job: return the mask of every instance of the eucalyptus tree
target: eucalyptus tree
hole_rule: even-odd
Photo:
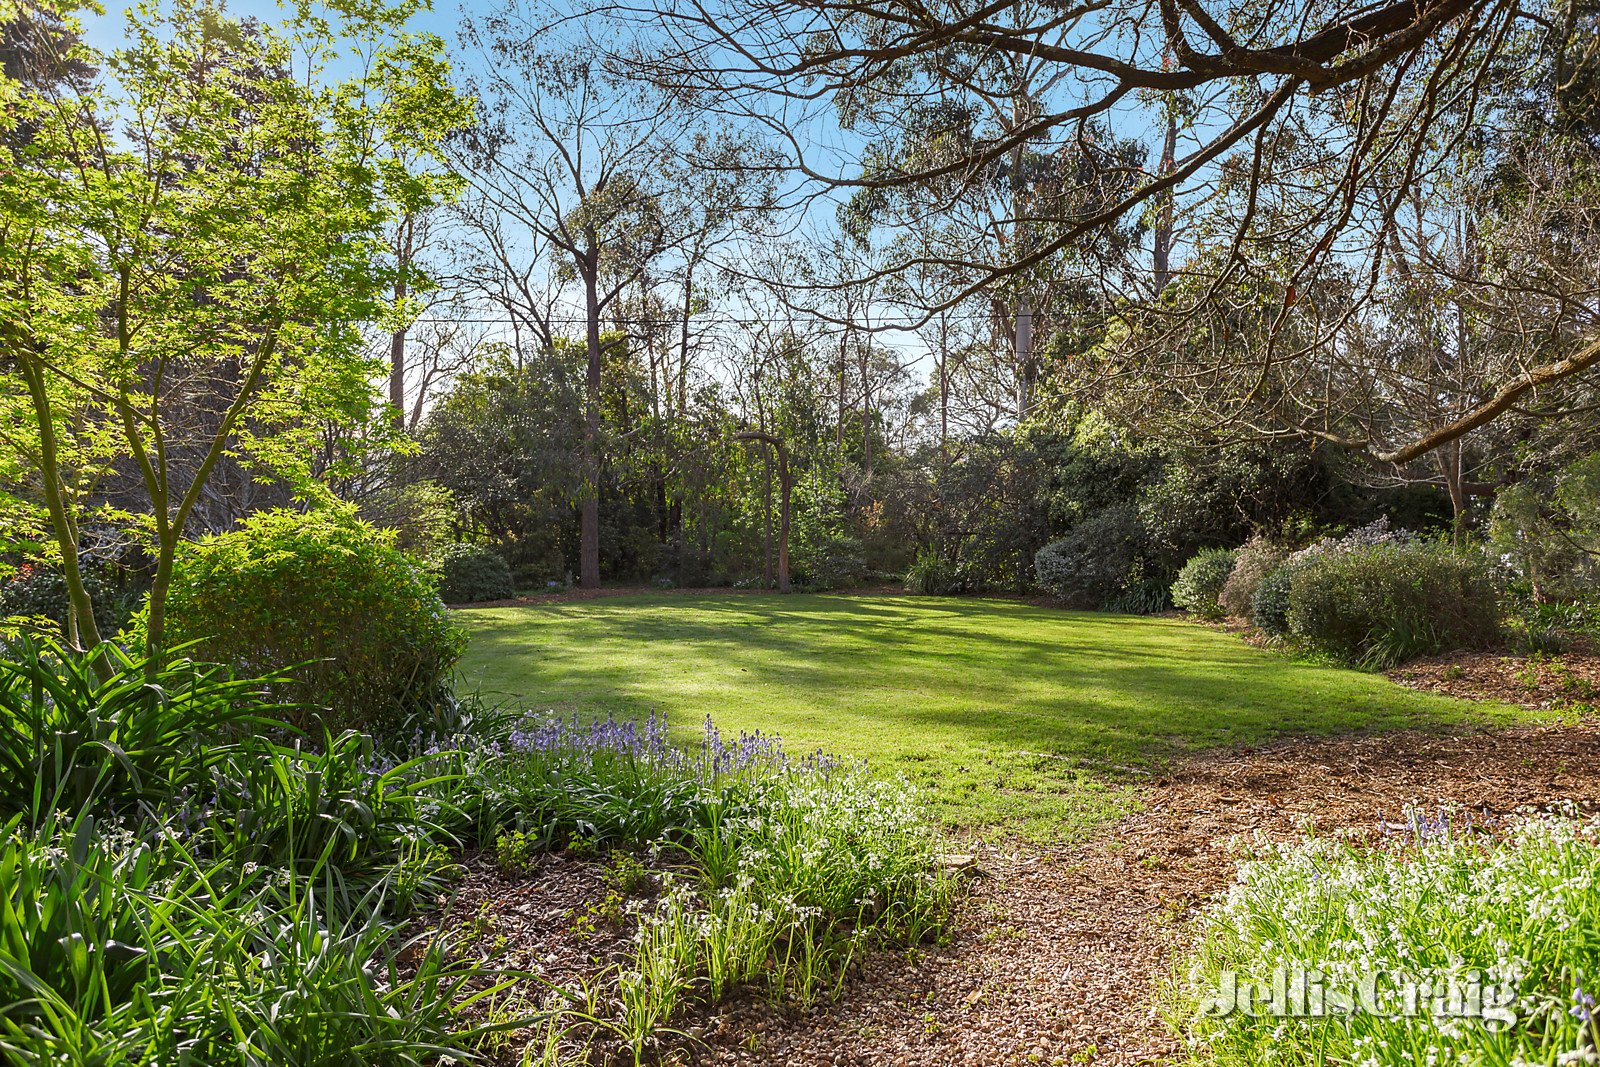
[[[1304,315],[1308,293],[1336,320],[1335,301],[1357,296],[1388,269],[1386,248],[1398,211],[1435,190],[1441,161],[1479,150],[1478,133],[1504,119],[1493,86],[1537,60],[1526,41],[1538,37],[1568,94],[1585,84],[1596,31],[1592,6],[1561,0],[1524,5],[1505,0],[1341,0],[1315,5],[1299,0],[1121,0],[1039,5],[965,0],[637,0],[623,9],[678,42],[656,63],[659,82],[702,96],[768,134],[784,151],[798,206],[811,196],[890,200],[947,188],[981,201],[1020,152],[1053,161],[1061,194],[1052,206],[1035,197],[1005,207],[1007,226],[1030,234],[1024,247],[958,249],[905,242],[876,274],[955,268],[962,279],[922,314],[1019,285],[1058,256],[1080,254],[1105,227],[1143,222],[1152,232],[1131,255],[1135,269],[1109,264],[1090,271],[1108,288],[1100,307],[1121,312],[1083,361],[1098,377],[1144,370],[1138,389],[1182,400],[1202,377],[1229,378],[1240,412],[1269,390],[1284,345],[1297,352],[1328,331]],[[1600,367],[1600,332],[1570,313],[1550,344],[1530,348],[1495,372],[1473,402],[1408,434],[1320,427],[1308,436],[1365,452],[1376,464],[1408,464],[1512,412],[1531,397]],[[982,75],[982,64],[1035,64],[1039,91],[1019,94],[1014,80]],[[1246,339],[1229,324],[1203,344],[1174,342],[1240,317],[1264,320]],[[1116,153],[1110,132],[1163,146],[1159,159]],[[978,129],[974,116],[1017,116]],[[850,136],[829,135],[842,115]],[[1166,325],[1153,331],[1146,310]]]
[[[1474,505],[1540,462],[1556,438],[1586,438],[1600,381],[1600,142],[1592,136],[1600,97],[1581,88],[1599,67],[1592,48],[1595,14],[1569,21],[1553,8],[1543,26],[1516,31],[1508,41],[1472,43],[1479,80],[1444,91],[1422,72],[1391,82],[1389,116],[1355,95],[1338,111],[1285,128],[1223,178],[1205,210],[1194,213],[1195,250],[1167,301],[1131,310],[1122,335],[1085,374],[1085,394],[1197,440],[1269,434],[1332,447],[1358,457],[1357,477],[1381,484],[1435,484],[1449,491],[1459,532]],[[1412,133],[1392,125],[1427,102],[1440,113],[1432,127],[1450,135],[1390,156],[1344,182],[1345,198],[1330,211],[1322,187],[1337,180],[1320,140],[1335,124],[1396,145]]]
[[[465,21],[462,38],[483,57],[468,85],[478,101],[478,119],[459,140],[456,156],[472,189],[469,222],[483,240],[475,273],[518,325],[526,324],[544,346],[553,346],[572,324],[582,330],[587,362],[582,470],[580,585],[593,589],[600,581],[600,489],[603,452],[604,329],[633,291],[674,273],[679,279],[681,302],[675,394],[686,393],[697,271],[703,278],[710,249],[728,232],[747,200],[763,196],[734,160],[703,169],[720,180],[698,181],[696,159],[739,156],[738,144],[721,137],[686,100],[637,77],[620,42],[607,49],[585,36],[565,33],[561,13],[537,0],[511,0],[492,15]]]
[[[414,6],[365,5],[358,14],[327,19],[309,11],[279,27],[234,21],[209,0],[179,0],[129,16],[124,47],[99,52],[58,34],[40,37],[39,49],[67,48],[57,63],[99,69],[103,76],[36,84],[2,81],[4,130],[30,129],[26,148],[5,137],[0,185],[0,472],[10,468],[15,494],[42,512],[70,594],[72,639],[87,646],[100,641],[80,559],[87,536],[98,526],[130,529],[148,545],[155,571],[143,635],[152,655],[164,647],[166,594],[177,548],[220,462],[231,456],[311,497],[320,494],[314,447],[327,425],[361,425],[373,416],[380,366],[369,358],[362,328],[383,318],[391,273],[381,235],[412,175],[398,160],[430,155],[458,109],[436,38],[404,32]],[[97,482],[119,466],[131,469],[143,495],[137,507],[111,507],[95,496]],[[353,81],[335,81],[327,74],[341,40],[373,59]],[[75,28],[67,6],[55,6],[65,26]]]

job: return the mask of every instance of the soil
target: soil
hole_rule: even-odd
[[[908,952],[879,952],[853,966],[836,998],[802,1009],[745,997],[674,1020],[688,1035],[669,1059],[686,1064],[797,1065],[880,1065],[1145,1064],[1178,1058],[1181,1046],[1158,1010],[1165,984],[1201,910],[1233,879],[1243,844],[1253,838],[1295,839],[1313,824],[1322,833],[1374,834],[1397,823],[1408,803],[1430,810],[1456,805],[1497,817],[1571,800],[1592,808],[1600,798],[1600,723],[1450,734],[1406,733],[1290,742],[1199,757],[1145,787],[1144,808],[1085,845],[1057,849],[1012,844],[979,846],[970,891],[945,942]],[[476,859],[454,912],[495,931],[479,941],[493,966],[536,969],[557,983],[594,973],[626,952],[627,925],[588,927],[583,919],[609,892],[598,861],[549,856],[529,871],[510,875]]]

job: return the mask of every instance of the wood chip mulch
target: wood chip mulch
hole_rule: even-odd
[[[799,1065],[886,1065],[890,1067],[1050,1064],[1147,1065],[1181,1058],[1179,1043],[1157,1013],[1162,990],[1202,908],[1234,878],[1242,845],[1254,835],[1293,840],[1312,823],[1320,832],[1371,831],[1400,819],[1407,803],[1432,811],[1451,804],[1498,817],[1567,800],[1592,807],[1600,798],[1600,722],[1454,734],[1408,733],[1294,741],[1197,757],[1144,788],[1144,807],[1087,844],[1056,849],[1017,844],[980,846],[977,871],[946,944],[912,951],[874,953],[853,967],[837,997],[804,1009],[770,1005],[754,995],[687,1012],[673,1022],[691,1035],[668,1059],[682,1064]],[[450,911],[480,960],[493,967],[532,971],[563,985],[625,959],[630,923],[608,924],[603,913],[612,910],[604,862],[555,854],[541,857],[529,871],[506,873],[486,857],[473,857]],[[516,1063],[519,1047],[502,1049],[503,1062]]]
[[[1600,650],[1590,644],[1556,656],[1517,655],[1495,652],[1460,652],[1417,660],[1386,673],[1388,678],[1403,686],[1457,697],[1497,700],[1529,708],[1546,709],[1593,703],[1600,698]]]

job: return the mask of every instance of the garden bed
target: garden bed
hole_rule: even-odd
[[[1553,655],[1461,652],[1417,660],[1386,673],[1392,681],[1410,688],[1459,698],[1496,700],[1528,708],[1556,709],[1577,705],[1593,705],[1600,696],[1600,649],[1590,643],[1565,653]]]
[[[1083,847],[1054,849],[1004,845],[979,847],[979,872],[946,944],[903,952],[870,953],[851,966],[839,997],[802,1010],[743,995],[685,1018],[681,1062],[741,1064],[885,1064],[1140,1063],[1181,1054],[1181,1044],[1153,1011],[1153,994],[1188,938],[1188,921],[1236,876],[1240,839],[1258,833],[1275,840],[1298,840],[1307,826],[1380,835],[1410,802],[1430,810],[1450,803],[1495,816],[1600,796],[1600,730],[1586,725],[1447,735],[1411,733],[1290,742],[1196,758],[1145,789],[1145,809]],[[563,936],[547,941],[552,925],[509,920],[505,957],[522,960],[553,951],[564,957],[579,955]],[[489,901],[493,914],[516,913],[543,890],[506,892],[498,874],[475,868],[461,899]],[[573,861],[561,861],[526,876],[554,887],[573,877]],[[574,915],[601,884],[597,873],[561,906]]]

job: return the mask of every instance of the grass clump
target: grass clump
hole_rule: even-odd
[[[1562,1064],[1592,1060],[1595,1047],[1595,987],[1600,955],[1600,822],[1566,815],[1534,817],[1494,835],[1458,816],[1427,817],[1412,812],[1407,829],[1372,847],[1322,838],[1267,848],[1242,867],[1237,883],[1203,921],[1201,939],[1177,988],[1177,1016],[1199,1061],[1220,1065],[1345,1063],[1381,1067],[1416,1067],[1423,1064]],[[1269,1006],[1275,995],[1287,1013]]]

